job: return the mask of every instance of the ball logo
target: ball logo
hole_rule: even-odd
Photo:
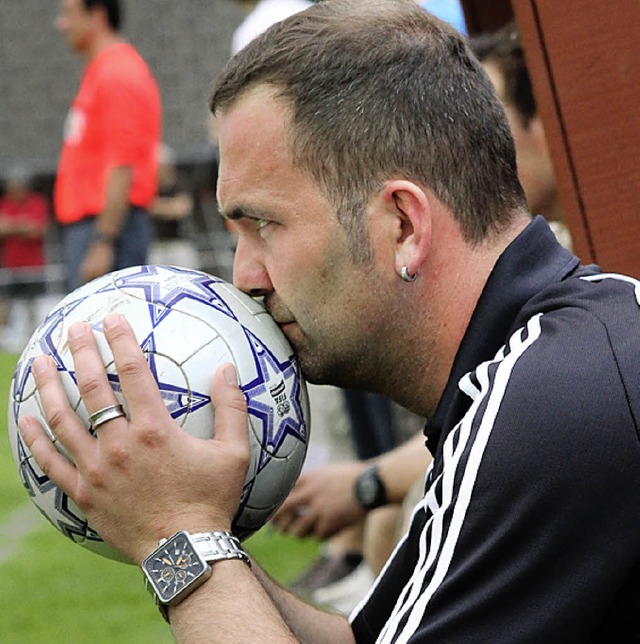
[[[286,391],[286,387],[284,381],[280,381],[280,383],[269,390],[276,406],[278,416],[283,417],[289,414],[290,410],[290,404],[287,398]]]

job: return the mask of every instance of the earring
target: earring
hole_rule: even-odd
[[[410,283],[415,281],[417,277],[417,273],[412,274],[414,275],[409,275],[408,269],[406,265],[402,267],[401,272],[401,277],[405,282]]]

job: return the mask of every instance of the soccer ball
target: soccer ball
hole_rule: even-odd
[[[306,386],[290,345],[263,306],[228,283],[202,272],[175,267],[150,265],[116,271],[88,283],[65,297],[38,327],[18,361],[10,388],[8,423],[12,451],[23,485],[42,514],[61,532],[78,544],[112,559],[122,559],[118,552],[105,543],[73,501],[44,475],[18,433],[17,419],[24,414],[37,417],[60,452],[70,458],[48,428],[30,367],[36,355],[47,354],[53,358],[71,405],[91,432],[89,415],[78,391],[72,358],[66,340],[70,323],[82,320],[91,323],[109,379],[118,401],[126,407],[111,353],[103,334],[102,321],[109,312],[119,312],[128,319],[145,354],[171,417],[188,433],[204,439],[212,437],[214,413],[209,394],[211,377],[219,365],[229,361],[235,364],[240,386],[248,402],[251,461],[244,486],[240,506],[233,524],[234,533],[243,540],[264,525],[287,496],[302,468],[309,439],[309,406]]]

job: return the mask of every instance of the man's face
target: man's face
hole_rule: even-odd
[[[262,86],[249,91],[219,116],[220,165],[218,183],[218,199],[222,213],[230,222],[237,239],[234,269],[234,281],[237,287],[253,296],[263,296],[265,305],[295,349],[306,377],[312,382],[353,385],[368,379],[366,357],[379,332],[379,315],[373,312],[381,305],[376,293],[380,280],[376,279],[376,264],[357,264],[350,255],[345,231],[338,223],[335,212],[311,177],[303,170],[292,165],[286,141],[287,111],[282,101],[274,97],[268,88]]]
[[[94,12],[85,9],[83,0],[61,0],[58,15],[55,21],[55,27],[64,37],[70,49],[82,53],[88,48],[91,38],[93,30],[95,17]]]
[[[493,61],[485,61],[483,65],[496,90],[497,94],[504,106],[514,141],[516,151],[518,175],[525,192],[529,208],[533,214],[551,215],[549,210],[557,195],[555,177],[542,123],[537,115],[527,123],[515,106],[506,99],[505,80],[502,72]]]

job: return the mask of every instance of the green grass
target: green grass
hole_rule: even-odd
[[[0,492],[0,521],[9,512],[26,500],[25,492],[18,480],[14,463],[11,455],[7,427],[7,421],[6,406],[9,394],[9,386],[18,356],[0,353]]]
[[[111,561],[88,551],[66,539],[42,517],[36,528],[19,540],[10,557],[0,561],[0,641],[9,644],[94,644],[159,644],[173,642],[170,629],[160,617],[144,587],[141,571],[136,567]],[[280,582],[286,584],[296,577],[317,556],[319,545],[313,540],[297,540],[275,533],[267,527],[246,541],[246,547],[263,567]],[[0,353],[0,524],[16,510],[31,503],[20,483],[10,450],[6,424],[6,403],[16,356]],[[0,553],[12,539],[0,527]]]

